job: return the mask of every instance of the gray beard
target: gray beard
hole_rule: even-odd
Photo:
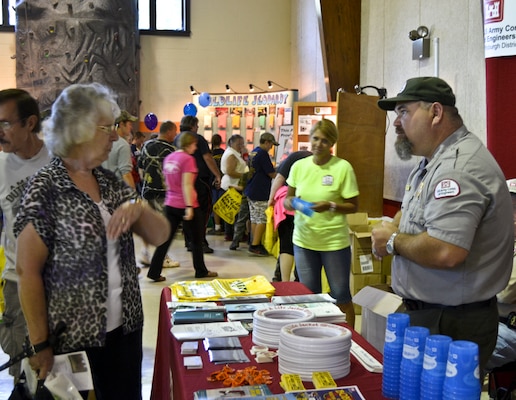
[[[409,140],[406,137],[398,136],[396,141],[395,144],[395,149],[398,156],[401,160],[409,160],[412,158],[413,152],[413,147]]]

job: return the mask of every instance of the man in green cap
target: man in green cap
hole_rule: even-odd
[[[481,372],[485,366],[496,344],[498,317],[496,294],[506,286],[511,272],[514,243],[512,204],[503,173],[493,157],[479,139],[466,128],[455,104],[455,96],[450,86],[443,80],[435,77],[410,78],[403,89],[396,97],[379,100],[378,105],[385,110],[394,110],[396,114],[395,125],[397,137],[395,147],[400,159],[410,159],[413,155],[422,157],[420,162],[409,175],[401,207],[392,223],[384,222],[372,231],[373,253],[379,258],[392,253],[392,286],[394,291],[402,297],[412,325],[429,327],[433,334],[445,334],[456,340],[469,340],[479,344]]]
[[[122,110],[120,115],[116,120],[113,128],[117,130],[118,140],[113,143],[108,159],[102,163],[103,167],[112,171],[120,178],[124,180],[131,187],[135,188],[135,183],[131,172],[133,168],[129,141],[132,135],[133,123],[139,119],[125,110]]]

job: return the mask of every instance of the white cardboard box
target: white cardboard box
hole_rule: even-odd
[[[361,335],[379,351],[383,354],[383,350],[386,326],[386,319],[388,314],[396,312],[403,308],[402,298],[395,294],[382,289],[386,288],[386,285],[380,285],[381,288],[367,286],[360,290],[357,294],[353,296],[353,302],[362,306]]]

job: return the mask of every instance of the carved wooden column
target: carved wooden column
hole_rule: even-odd
[[[46,0],[21,1],[17,9],[16,38],[16,74],[17,86],[30,92],[38,101],[42,111],[48,110],[55,99],[63,89],[71,84],[97,82],[108,86],[117,94],[119,106],[134,115],[138,115],[139,92],[139,39],[137,5],[137,0],[100,0],[78,1]]]

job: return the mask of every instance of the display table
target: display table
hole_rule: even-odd
[[[167,307],[167,302],[171,300],[171,293],[169,287],[163,289],[161,295],[157,342],[151,396],[151,400],[192,400],[194,392],[201,389],[222,387],[221,382],[208,382],[207,377],[213,372],[221,369],[223,365],[215,365],[210,362],[200,340],[198,353],[203,359],[203,369],[187,370],[183,365],[183,357],[180,353],[181,342],[177,341],[170,332],[171,326],[171,318],[170,311]],[[336,381],[339,386],[357,385],[366,399],[382,399],[381,390],[382,375],[368,372],[351,354],[351,371],[349,375]],[[232,368],[241,369],[253,365],[260,369],[267,369],[273,378],[273,383],[269,386],[272,392],[278,394],[284,392],[279,384],[280,380],[277,359],[272,363],[257,364],[249,351],[252,346],[252,333],[248,336],[240,338],[242,345],[248,356],[252,361],[248,363],[231,364]],[[312,293],[303,284],[296,282],[274,282],[273,285],[276,289],[276,295],[291,295]],[[383,362],[382,355],[360,335],[352,329],[352,339],[366,350],[379,361]],[[311,382],[304,382],[306,389],[313,388]]]

